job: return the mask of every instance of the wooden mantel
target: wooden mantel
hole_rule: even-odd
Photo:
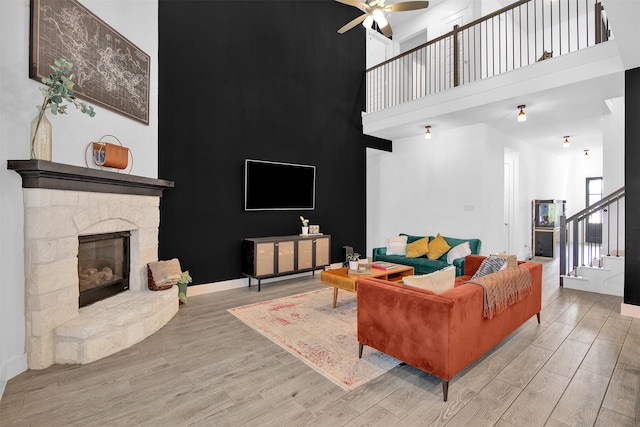
[[[42,160],[7,160],[7,168],[15,171],[22,176],[22,188],[39,188],[107,193],[141,195],[162,197],[163,189],[175,187],[173,181],[163,180],[83,167],[63,164]]]

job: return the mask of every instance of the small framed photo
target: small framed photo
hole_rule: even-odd
[[[319,229],[320,231],[319,225],[309,225],[309,233],[312,234],[319,234]]]

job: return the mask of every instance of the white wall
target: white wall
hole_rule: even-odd
[[[386,236],[395,235],[401,232],[417,235],[434,235],[438,233],[449,237],[478,238],[482,240],[482,253],[501,251],[505,245],[503,219],[503,145],[493,143],[493,131],[483,124],[439,132],[430,141],[418,136],[394,141],[392,153],[370,150],[367,159],[367,210],[368,214],[367,253],[371,254],[372,248],[386,245]]]
[[[527,256],[531,246],[531,203],[533,199],[567,199],[568,215],[585,208],[585,177],[602,176],[602,149],[592,150],[586,158],[580,148],[551,152],[539,151],[534,141],[524,142],[484,125],[474,125],[456,129],[440,131],[429,141],[419,136],[393,141],[393,153],[369,150],[367,156],[367,253],[371,254],[373,248],[386,245],[386,237],[403,232],[416,235],[434,235],[438,233],[451,237],[482,239],[482,254],[494,253],[509,249],[522,260]],[[514,218],[511,229],[513,245],[509,248],[504,223],[504,163],[508,157],[515,166],[515,183]]]
[[[42,102],[41,84],[28,78],[29,38],[29,0],[3,0],[0,18],[0,87],[3,98],[0,108],[0,269],[2,275],[0,282],[0,370],[0,394],[6,381],[26,369],[26,357],[24,353],[24,330],[23,205],[20,175],[5,168],[7,159],[29,159],[29,125],[36,112],[36,106]],[[96,106],[96,116],[91,118],[73,109],[65,116],[50,117],[53,127],[53,162],[85,166],[84,155],[86,145],[106,134],[113,134],[132,150],[135,160],[132,174],[157,178],[157,159],[158,23],[158,0],[81,0],[82,4],[144,51],[151,56],[150,125],[145,125]]]

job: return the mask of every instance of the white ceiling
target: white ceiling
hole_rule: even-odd
[[[587,80],[574,84],[566,84],[552,89],[502,99],[496,102],[435,117],[425,117],[420,121],[405,124],[403,129],[395,128],[390,135],[376,135],[394,140],[422,132],[428,120],[434,124],[434,130],[467,125],[473,123],[485,123],[508,135],[517,135],[520,140],[545,147],[548,150],[563,150],[562,145],[563,136],[569,135],[572,143],[570,150],[597,149],[602,147],[602,116],[608,113],[606,100],[624,95],[624,73],[620,72],[596,79]],[[619,44],[620,55],[626,69],[640,61],[639,50],[637,43],[640,38],[640,28],[635,21],[633,13],[626,14],[620,12],[627,10],[637,11],[640,17],[640,0],[608,0],[611,9],[610,24],[616,37],[625,37]],[[402,12],[389,14],[389,21],[394,29],[420,12]],[[517,123],[517,104],[527,104],[527,122],[523,124]],[[448,0],[430,0],[430,8]],[[403,0],[386,0],[387,4],[399,2]]]

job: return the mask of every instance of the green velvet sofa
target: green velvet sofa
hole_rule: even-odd
[[[429,259],[425,256],[414,258],[408,258],[402,255],[386,255],[386,247],[373,248],[372,261],[382,261],[411,266],[414,267],[415,275],[428,274],[449,266],[446,253],[438,259],[434,260]],[[468,240],[472,254],[479,256],[482,242],[478,239],[464,239],[442,236],[450,247],[452,248]],[[453,261],[453,265],[456,269],[456,276],[460,276],[464,274],[464,258],[458,258]],[[407,245],[426,236],[417,236],[400,233],[400,236],[407,236]],[[429,236],[429,241],[433,240],[436,236]]]

